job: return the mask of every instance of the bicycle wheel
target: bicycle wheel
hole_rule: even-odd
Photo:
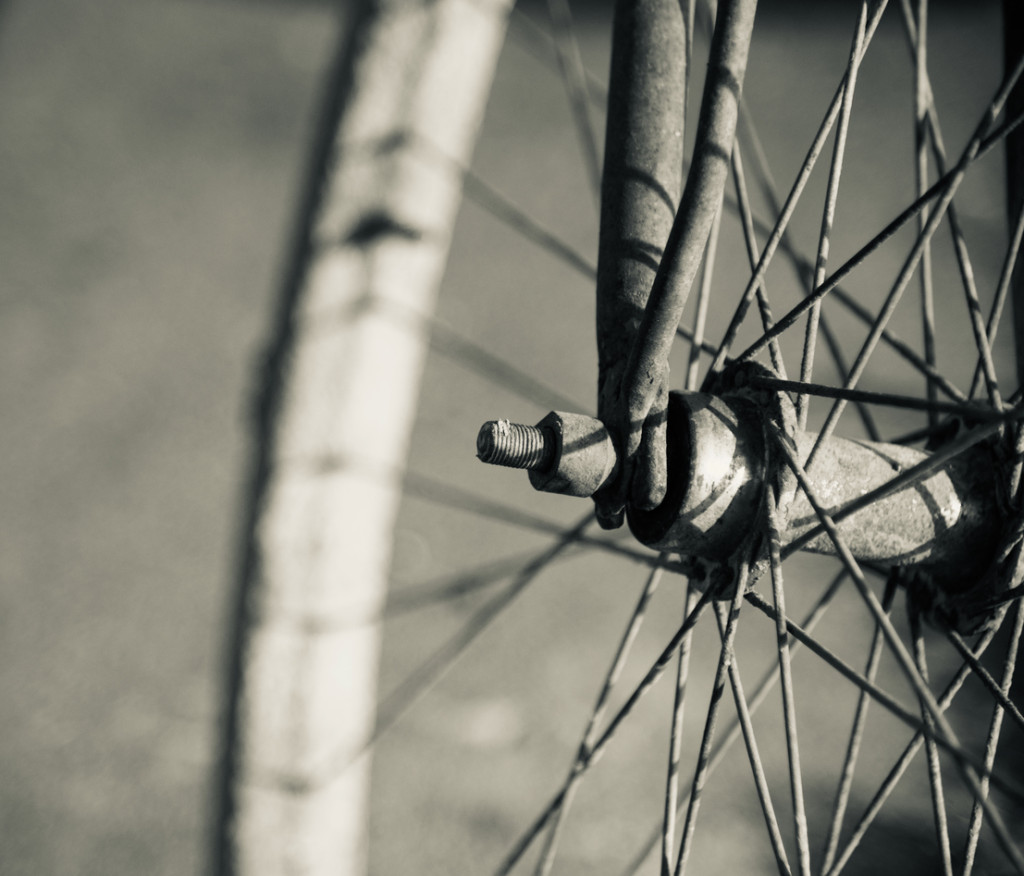
[[[518,37],[503,57],[440,305],[398,521],[380,686],[384,692],[375,729],[363,728],[375,751],[372,872],[489,872],[524,848],[524,872],[556,846],[545,838],[557,827],[564,836],[557,872],[632,872],[685,858],[695,872],[940,870],[976,856],[963,825],[976,822],[991,723],[997,738],[1001,697],[979,682],[986,674],[1008,692],[1019,627],[1018,603],[987,653],[1000,652],[999,663],[964,663],[957,632],[922,626],[920,604],[882,595],[887,579],[855,585],[828,586],[842,569],[832,558],[795,553],[784,565],[786,615],[797,620],[831,607],[791,669],[785,668],[799,630],[758,622],[749,606],[737,622],[721,617],[731,644],[723,649],[709,608],[689,639],[679,618],[699,600],[680,577],[640,600],[648,609],[643,629],[598,727],[580,743],[578,736],[641,586],[654,587],[653,553],[584,526],[589,510],[570,498],[541,497],[510,475],[467,468],[465,448],[479,421],[498,414],[533,422],[549,408],[586,411],[594,373],[589,295],[597,225],[590,158],[576,158],[577,129],[553,111],[573,104],[554,89],[561,58],[570,95],[581,93],[570,42],[553,51],[523,19],[514,19]],[[1007,392],[965,410],[978,371],[1013,378],[1007,329],[987,344],[977,340],[962,298],[982,289],[983,314],[997,296],[1020,239],[1002,230],[1002,170],[992,151],[1003,115],[981,137],[990,158],[973,161],[952,202],[930,214],[960,230],[950,246],[914,216],[861,262],[860,248],[915,198],[916,127],[929,150],[941,151],[935,119],[942,118],[950,142],[967,143],[999,87],[997,15],[985,7],[963,21],[948,9],[933,10],[927,29],[929,87],[919,87],[924,122],[916,124],[913,96],[919,10],[890,9],[875,30],[866,15],[836,211],[825,275],[814,277],[833,141],[826,146],[762,284],[778,314],[786,314],[838,275],[843,284],[822,297],[821,346],[849,347],[850,363],[866,337],[877,334],[882,345],[851,380],[849,363],[819,355],[814,395],[882,387],[861,397],[866,415],[844,410],[836,431],[859,439],[898,438],[916,430],[942,452],[950,440],[939,428],[952,413],[970,425],[991,415]],[[760,9],[744,92],[754,122],[776,118],[772,130],[741,128],[740,151],[755,186],[737,168],[717,250],[744,256],[714,260],[714,296],[702,334],[717,345],[741,292],[758,288],[742,267],[761,260],[779,211],[767,164],[795,176],[835,93],[838,118],[857,10],[803,10],[798,18]],[[1013,754],[1020,727],[1007,722],[980,851],[987,866],[1011,868],[1018,862]],[[930,306],[901,305],[883,327],[874,315],[910,277],[908,252],[936,287]],[[684,721],[673,725],[674,685],[643,683],[680,645],[689,656]],[[584,12],[578,33],[594,70],[607,66],[597,14]],[[873,802],[907,745],[924,751],[878,813]],[[731,348],[734,354],[759,342],[768,317],[755,308]],[[781,338],[780,357],[797,373],[804,330],[799,322]],[[931,682],[922,692],[887,635],[902,637]],[[792,679],[759,710],[758,680],[762,668]],[[502,102],[522,101],[526,93],[534,127],[501,117]],[[934,339],[919,343],[919,310],[939,312]],[[770,574],[747,597],[771,614]],[[973,674],[944,723],[945,689]],[[949,81],[945,52],[978,73]],[[921,191],[937,178],[940,201],[951,179],[932,162]],[[827,424],[830,401],[810,405],[811,426]],[[809,392],[764,376],[759,391]],[[970,269],[956,267],[960,235],[969,241]],[[685,374],[690,352],[684,343],[673,361],[673,374]],[[620,706],[649,689],[640,706],[619,723]],[[347,628],[336,612],[307,626]],[[620,729],[599,769],[609,723]],[[734,699],[737,719],[726,725],[725,693]],[[691,767],[664,769],[675,736],[674,761]],[[331,763],[339,776],[354,769],[345,759]],[[1011,528],[1012,512],[999,510],[999,525]],[[833,15],[847,28],[841,37],[832,33]],[[1008,535],[991,550],[1013,548]]]

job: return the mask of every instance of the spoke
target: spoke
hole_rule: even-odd
[[[959,269],[964,288],[969,318],[990,403],[997,409],[1002,409],[1002,404],[988,330],[984,319],[972,265],[970,261],[965,238],[961,229],[954,202],[949,205],[948,217]]]
[[[717,353],[717,347],[704,339],[698,339],[690,330],[681,326],[676,329],[677,336],[688,342],[693,347],[698,347],[700,352],[713,356]]]
[[[524,9],[523,4],[513,5],[510,21],[509,35],[519,39],[524,48],[553,70],[557,70],[559,62],[557,55],[558,51],[551,33],[535,21]],[[586,92],[589,102],[602,109],[607,101],[607,83],[595,74],[586,69],[585,74]]]
[[[679,648],[676,687],[673,709],[668,767],[666,782],[666,794],[662,838],[662,876],[670,876],[672,868],[671,860],[675,844],[675,829],[678,805],[679,773],[681,758],[682,734],[686,691],[688,678],[690,650],[692,635],[688,634],[682,641]],[[694,594],[692,583],[688,582],[684,606],[684,618],[691,610]]]
[[[408,306],[395,299],[377,296],[357,302],[356,308],[371,307],[402,325],[427,337],[433,350],[464,366],[474,373],[532,403],[557,409],[583,411],[588,407],[546,384],[462,334],[439,318]],[[317,316],[309,325],[311,331],[325,325],[329,330],[336,325]],[[345,322],[358,312],[350,306],[340,315]]]
[[[385,605],[381,616],[385,619],[426,608],[441,603],[452,601],[476,592],[510,577],[538,556],[537,552],[524,552],[469,569],[415,585],[390,585]],[[366,619],[360,618],[352,623],[366,623]],[[559,558],[569,557],[572,553],[568,551]]]
[[[740,109],[740,120],[744,131],[750,142],[754,158],[754,165],[757,170],[763,192],[774,215],[778,215],[781,211],[777,191],[777,185],[769,164],[765,150],[746,99],[741,96]]]
[[[905,748],[866,808],[849,839],[842,853],[831,867],[825,871],[828,876],[837,876],[849,860],[916,754],[920,749],[924,740],[923,729],[918,729]],[[971,674],[969,667],[964,663],[949,683],[939,700],[940,707],[944,710],[949,708],[964,682]],[[980,658],[996,635],[997,629],[992,629],[984,634],[973,650],[974,655]]]
[[[946,719],[929,688],[923,680],[906,648],[878,600],[869,587],[856,561],[850,552],[834,523],[818,501],[802,467],[790,449],[782,440],[778,444],[812,507],[826,530],[863,600],[882,630],[890,651],[925,708],[934,720],[937,740],[953,753],[957,767],[963,779],[983,805],[999,841],[1007,856],[1019,872],[1024,874],[1024,857],[1011,839],[1002,818],[981,794],[979,781],[973,765],[973,758],[960,746],[952,727]]]
[[[988,332],[983,316],[975,278],[966,243],[959,221],[955,203],[951,202],[949,206],[948,217],[960,274],[963,283],[970,323],[978,351],[980,367],[985,380],[990,403],[997,409],[1001,408],[1002,404]]]
[[[825,340],[836,369],[839,374],[845,374],[848,370],[848,364],[837,339],[828,322],[822,314],[819,324],[819,331]],[[865,403],[855,402],[855,408],[870,441],[881,442],[881,434],[877,426],[871,410]]]
[[[976,404],[960,403],[932,402],[918,397],[856,389],[850,389],[797,381],[782,380],[768,376],[751,377],[750,385],[772,390],[795,393],[799,396],[812,396],[894,407],[910,410],[919,410],[962,417],[967,420],[1004,423],[1024,418],[1024,410],[1017,409],[1004,413]]]
[[[927,69],[927,0],[917,0],[917,34],[912,38],[915,64],[915,171],[916,193],[919,197],[926,191],[928,176],[927,125],[930,90]],[[935,332],[935,314],[931,246],[926,240],[922,252],[920,274],[922,328],[925,359],[933,368],[936,363]],[[927,226],[928,210],[927,206],[918,215],[918,235],[924,235]],[[926,382],[926,395],[929,402],[936,401],[936,389],[931,383]],[[935,427],[938,420],[937,414],[929,409],[928,424]],[[908,2],[904,2],[904,12],[908,12]]]
[[[745,103],[741,101],[741,119],[745,126],[747,135],[751,141],[765,196],[773,213],[777,215],[780,209],[773,178],[758,134]],[[795,248],[790,240],[788,232],[784,232],[779,244],[796,273],[799,283],[809,284],[813,290],[814,267]],[[819,314],[818,329],[824,337],[835,367],[839,374],[845,374],[848,369],[845,357],[834,332],[824,314]],[[883,340],[918,369],[927,374],[926,366],[915,351],[887,330],[883,334]],[[870,324],[871,316],[864,308],[858,305],[840,288],[832,294],[859,318]],[[881,440],[871,412],[863,405],[858,403],[856,407],[869,438],[876,441]],[[769,235],[772,229],[755,219],[755,227]],[[941,386],[945,391],[956,394],[956,387]],[[739,209],[737,204],[729,202],[729,206],[735,211]]]
[[[774,180],[756,126],[741,94],[740,107],[740,118],[753,149],[756,169],[761,180],[763,191],[772,213],[777,216],[782,212]],[[934,368],[928,365],[914,349],[887,328],[883,331],[882,340],[940,389],[952,398],[964,400],[968,397]],[[813,291],[814,266],[794,246],[787,231],[782,231],[779,246],[796,271],[801,283],[810,283]],[[822,313],[819,328],[826,340],[837,369],[841,373],[846,373],[848,369],[834,334]],[[859,319],[869,325],[873,322],[873,315],[848,295],[840,286],[833,291],[833,296]],[[869,411],[857,405],[870,439],[879,440],[878,434]],[[770,236],[774,229],[754,217],[754,226],[760,232]],[[741,210],[738,203],[727,197],[725,203],[737,216]],[[705,345],[703,349],[715,356],[719,348],[710,348]],[[696,385],[686,384],[691,389],[696,389]]]
[[[945,376],[918,354],[916,350],[900,337],[887,326],[882,333],[882,340],[896,353],[925,376],[931,384],[954,400],[966,401],[968,396]],[[845,306],[847,310],[868,326],[873,325],[874,315],[839,286],[835,286],[831,293],[832,297]],[[841,373],[847,373],[848,369],[844,368]]]
[[[927,27],[926,2],[919,0],[918,24],[910,7],[910,0],[900,0],[905,28],[911,48],[915,55],[917,86],[917,121],[919,194],[924,191],[927,165],[924,134],[926,129],[930,132],[937,169],[940,175],[946,173],[946,153],[937,113],[924,59]],[[991,350],[991,336],[984,324],[973,269],[955,203],[949,203],[948,218],[958,267],[963,283],[971,325],[979,354],[980,373],[984,374],[991,404],[997,408],[1002,407]],[[934,350],[934,307],[931,302],[931,266],[928,246],[922,264],[922,286],[926,332],[925,336],[926,348],[930,341]],[[929,399],[936,388],[928,385]],[[929,363],[934,364],[934,358],[929,358]]]
[[[458,362],[480,376],[534,404],[555,410],[586,411],[588,406],[560,392],[456,331],[435,317],[428,320],[431,329],[430,342],[433,350]]]
[[[788,633],[828,664],[859,689],[865,691],[891,714],[916,732],[923,733],[924,727],[920,715],[898,703],[894,698],[852,667],[836,654],[811,636],[793,621],[786,619]],[[967,763],[980,769],[982,761],[975,762],[973,755],[957,743],[943,736],[936,736],[937,743],[953,755],[958,763]],[[1013,780],[995,773],[985,773],[994,785],[1016,800],[1024,802],[1024,788],[1018,786]],[[773,619],[777,616],[774,608],[754,592],[750,591],[744,596],[747,601],[765,615]],[[986,808],[986,815],[990,815],[990,809]]]
[[[819,597],[800,624],[809,633],[816,627],[839,589],[846,576],[844,569],[832,581]],[[722,762],[732,747],[742,734],[738,716],[732,720],[727,732],[720,738],[711,756],[708,773],[709,777]],[[765,673],[757,684],[753,696],[749,698],[748,708],[751,715],[755,714],[767,698],[779,677],[779,665],[774,663]],[[638,873],[658,842],[661,831],[660,826],[653,829],[647,840],[624,871],[624,876],[634,876]],[[680,800],[676,813],[677,817],[689,800],[689,793]],[[791,644],[791,656],[796,654],[802,643],[797,640]]]
[[[711,297],[714,265],[721,223],[722,205],[720,204],[710,231],[706,254],[703,262],[701,284],[699,289],[692,333],[690,339],[690,353],[684,385],[691,391],[696,391],[699,385],[698,374],[700,352],[706,351],[713,355],[718,350],[714,346],[704,343],[704,334],[708,309]]]
[[[885,327],[880,338],[889,348],[922,374],[940,390],[952,399],[966,401],[968,396],[936,369],[925,361],[912,346],[902,339],[891,328]],[[838,283],[829,289],[828,293],[864,324],[871,326],[874,322],[874,315],[847,292]],[[792,263],[802,282],[813,276],[813,266],[792,245],[784,235],[780,246]],[[807,309],[806,307],[794,316],[792,312],[785,316],[791,327]],[[820,297],[822,286],[818,286],[807,297]],[[835,365],[842,373],[846,373],[848,369],[837,360]],[[741,354],[741,358],[748,358],[753,352],[749,350]],[[870,254],[863,251],[865,258]],[[774,331],[780,333],[778,327]]]
[[[448,672],[469,646],[511,603],[536,578],[564,551],[572,547],[582,539],[583,531],[592,521],[592,515],[588,514],[574,528],[563,533],[559,540],[522,569],[510,586],[483,605],[463,626],[459,631],[432,654],[381,701],[373,728],[355,748],[346,747],[345,751],[324,769],[312,784],[312,790],[325,787],[357,761],[387,733],[404,714]],[[269,775],[256,778],[258,783],[277,787],[294,785],[294,777]]]
[[[924,736],[934,819],[937,839],[945,876],[952,876],[952,864],[947,815],[937,746],[934,740],[934,721],[922,702],[922,714],[925,730]],[[925,683],[929,682],[928,676],[926,647],[922,630],[919,611],[911,605],[910,612],[910,621],[916,667]]]
[[[1014,610],[1014,624],[1004,661],[1001,691],[1008,695],[1012,685],[1021,634],[1024,629],[1024,603],[1018,602]],[[964,856],[963,876],[970,876],[972,870],[982,826],[983,811],[979,802],[975,801],[972,810]],[[987,772],[994,767],[997,746],[1002,725],[1003,709],[1000,703],[996,703],[993,710],[986,746],[984,763]],[[987,795],[989,788],[989,779],[985,776],[981,780],[982,794]]]
[[[560,72],[571,107],[580,147],[588,175],[591,190],[596,205],[600,198],[601,174],[597,140],[591,116],[587,88],[587,78],[573,24],[571,10],[568,0],[547,0]]]
[[[845,388],[854,388],[877,344],[882,331],[894,312],[921,258],[926,245],[943,218],[954,194],[962,181],[969,163],[976,155],[982,138],[987,131],[998,109],[995,102],[983,119],[945,189],[906,260],[875,321],[845,381]],[[840,399],[834,403],[821,429],[817,442],[808,457],[807,466],[811,465],[820,446],[831,434],[847,402]]]
[[[832,127],[838,117],[846,80],[845,73],[837,88],[831,103],[806,155],[800,170],[766,243],[754,274],[750,279],[728,326],[712,366],[711,371],[720,369],[733,342],[758,285],[762,282],[768,266],[781,240]],[[874,10],[860,55],[865,52],[887,3],[879,2]],[[777,324],[770,334],[774,337],[780,333]]]
[[[1006,712],[1017,724],[1020,729],[1024,732],[1024,716],[1002,687],[973,655],[961,636],[954,631],[950,631],[946,634],[951,642],[968,664],[975,675],[984,685],[991,694],[998,706]]]
[[[372,745],[416,702],[448,672],[465,651],[561,553],[580,541],[585,529],[592,521],[592,515],[588,514],[554,544],[525,566],[509,587],[489,600],[474,613],[459,631],[425,660],[389,694],[381,700],[374,729],[363,750]]]
[[[973,138],[958,164],[935,182],[926,193],[917,199],[859,250],[808,296],[779,319],[769,336],[763,335],[736,358],[742,360],[749,359],[768,344],[772,338],[778,336],[792,326],[814,303],[835,290],[849,275],[907,222],[914,218],[921,209],[937,197],[948,205],[968,166],[980,158],[1024,122],[1024,110],[995,128],[978,142]],[[929,228],[934,218],[936,227],[944,210],[937,207],[930,218]],[[982,124],[989,121],[992,111],[1002,105],[994,103]],[[1009,81],[1017,79],[1019,69],[1011,77]]]
[[[401,468],[385,466],[374,460],[354,455],[331,455],[302,461],[288,461],[306,466],[312,474],[327,475],[349,469],[390,486],[400,485],[403,493],[408,496],[515,527],[557,537],[565,534],[564,526],[560,523],[478,495],[429,475]],[[580,545],[624,557],[649,567],[661,564],[667,571],[686,572],[680,563],[662,563],[648,551],[631,548],[612,539],[580,533],[576,540]]]
[[[758,248],[748,196],[739,141],[733,145],[732,161],[733,177],[748,256],[752,270],[757,270]],[[767,295],[766,281],[762,278],[755,291],[764,331],[768,332],[774,323]],[[770,356],[774,371],[782,377],[787,377],[778,343],[776,341],[769,345]]]
[[[596,266],[556,235],[519,208],[508,199],[469,170],[464,170],[464,192],[466,197],[474,202],[525,239],[533,243],[552,255],[590,281],[596,278]]]
[[[833,809],[821,873],[827,872],[835,860],[843,821],[848,805],[861,746],[870,700],[867,692],[862,690],[859,695]],[[879,626],[875,625],[864,676],[873,684],[875,680],[882,651],[882,634]],[[896,590],[896,578],[890,573],[883,599],[883,607],[886,612],[890,611]]]
[[[938,388],[951,397],[963,400],[967,397],[933,367],[928,365],[914,349],[887,328],[883,331],[882,339],[890,348],[923,374]],[[745,103],[741,101],[741,120],[744,124],[746,133],[754,148],[754,153],[765,196],[773,213],[777,215],[781,212],[773,178],[756,128]],[[812,292],[816,286],[813,282],[815,269],[805,256],[798,251],[791,240],[788,231],[783,233],[779,245],[795,271],[799,282],[809,284]],[[839,373],[845,374],[848,370],[844,357],[824,315],[821,314],[819,328],[827,342],[836,367]],[[873,322],[873,315],[841,288],[837,287],[831,294],[859,319],[869,325]],[[878,435],[869,413],[862,406],[857,405],[871,440],[878,440]],[[755,219],[755,228],[769,235],[773,229]],[[740,207],[728,199],[727,205],[736,213]]]
[[[433,503],[520,528],[557,536],[562,530],[562,526],[558,523],[485,498],[420,473],[406,471],[397,473],[381,473],[382,477],[391,474],[391,479],[400,480],[407,495],[414,496]],[[582,533],[576,540],[582,545],[632,559],[647,566],[657,565],[659,560],[648,552],[634,549],[600,536],[596,537]],[[681,568],[678,564],[665,564],[665,568],[678,572]],[[345,463],[332,459],[328,464],[333,468]],[[367,471],[372,471],[372,466],[366,466]]]
[[[900,704],[890,695],[881,689],[876,684],[854,669],[835,653],[811,636],[793,621],[786,619],[787,633],[803,644],[860,689],[864,691],[893,715],[914,729],[920,729],[922,725],[919,716]],[[757,594],[751,591],[746,594],[745,598],[760,611],[774,620],[777,616],[777,612]]]
[[[775,496],[773,490],[768,487],[765,491],[766,518],[769,547],[770,573],[776,617],[776,633],[785,729],[790,773],[790,785],[800,869],[802,876],[810,876],[810,853],[798,741],[794,689],[791,671],[789,639],[785,623],[785,603],[780,551],[780,537]]]
[[[741,121],[753,148],[755,163],[762,185],[763,192],[774,215],[778,215],[780,208],[774,180],[757,130],[746,103],[741,99]],[[787,231],[782,236],[780,246],[794,269],[800,282],[814,288],[814,269],[808,261],[796,252]],[[848,369],[845,357],[829,322],[819,308],[818,329],[824,338],[835,367],[839,374],[845,374]],[[881,440],[871,412],[862,404],[857,404],[857,410],[869,439],[876,441]],[[887,332],[882,336],[886,343],[892,343],[891,333]],[[755,219],[755,226],[764,230],[764,225]],[[841,290],[837,290],[836,297],[846,294]],[[730,203],[735,209],[739,207]]]
[[[1010,287],[1021,246],[1022,237],[1024,237],[1024,209],[1018,215],[1001,271],[996,293],[986,327],[989,346],[994,345],[1000,323],[1004,306]],[[979,388],[983,373],[983,364],[979,357],[971,383],[970,396],[973,397]]]
[[[717,721],[719,707],[726,680],[727,671],[732,659],[739,611],[749,573],[749,561],[743,561],[736,575],[735,593],[731,603],[713,685],[688,803],[687,811],[683,827],[682,838],[675,869],[675,876],[683,876],[692,845],[696,821],[702,799],[702,794],[709,770],[711,749]]]
[[[985,604],[985,607],[993,609],[1003,604],[1016,600],[1024,598],[1024,583],[1011,588]]]
[[[825,202],[823,210],[816,261],[811,291],[823,282],[829,253],[831,233],[836,205],[859,63],[862,54],[868,4],[862,3],[860,16],[854,38],[847,67]],[[807,383],[811,381],[821,305],[820,301],[812,306],[808,313],[800,375],[801,382]],[[796,408],[798,428],[805,429],[808,415],[807,396],[800,396],[797,401]]]
[[[639,599],[620,642],[583,735],[576,759],[564,786],[564,794],[551,825],[536,871],[537,876],[547,876],[554,862],[562,826],[583,775],[582,767],[590,756],[600,723],[603,719],[611,693],[620,677],[645,616],[652,597],[660,582],[662,571],[661,567],[655,567],[646,579]],[[689,634],[683,640],[689,642]]]
[[[735,653],[732,653],[728,660],[727,670],[737,712],[759,801],[761,806],[773,851],[780,874],[791,876],[791,870],[771,798],[769,786],[757,745],[750,712],[743,689]],[[719,631],[724,650],[726,646],[728,615],[729,609],[721,603],[716,603],[715,608]]]
[[[663,673],[677,651],[682,640],[699,620],[710,600],[710,590],[704,592],[684,622],[627,700],[592,747],[588,756],[579,766],[579,772],[584,772],[596,763],[624,720]],[[505,876],[518,861],[561,806],[565,796],[565,785],[548,803],[541,813],[522,835],[496,871],[496,876]]]
[[[535,220],[506,197],[480,178],[471,169],[452,164],[463,176],[465,196],[524,239],[534,244],[589,281],[593,281],[597,275],[597,267],[556,234]],[[557,400],[551,407],[584,410],[588,407],[569,400],[567,405],[565,397],[456,333],[435,318],[430,322],[441,334],[436,344],[439,352],[450,353],[492,379],[500,381],[514,392],[533,400],[540,399]],[[681,326],[676,329],[676,334],[697,347],[703,352],[713,356],[718,348],[703,339],[696,339],[691,332]],[[424,141],[439,159],[450,161],[440,149]]]
[[[968,397],[920,356],[914,349],[886,327],[882,333],[882,340],[910,364],[926,376],[933,385],[953,399],[964,400]],[[772,177],[756,128],[745,103],[741,97],[740,116],[754,149],[754,154],[766,197],[775,215],[782,214]],[[811,282],[814,275],[814,266],[793,246],[787,231],[783,230],[778,244],[796,269],[802,282]],[[831,292],[833,296],[859,319],[869,325],[873,323],[874,316],[837,285]],[[840,373],[846,373],[847,369],[834,338],[822,316],[820,328],[825,336]],[[877,247],[915,214],[913,209],[890,225],[888,232],[873,244]],[[861,414],[870,437],[877,441],[877,434],[869,414],[860,406]],[[775,229],[755,219],[755,227],[771,236]],[[1000,137],[994,134],[982,147],[979,157]],[[740,214],[739,204],[726,197],[726,203],[734,213]],[[874,14],[866,36],[869,40],[878,18]],[[929,199],[937,194],[938,186],[930,190]],[[712,368],[719,368],[727,360],[721,360]],[[862,252],[864,259],[870,253]],[[717,355],[718,347],[711,352]]]
[[[461,177],[463,194],[466,199],[472,201],[526,240],[536,245],[591,282],[596,278],[596,266],[556,234],[531,217],[508,198],[482,179],[469,167],[447,154],[443,148],[427,138],[414,134],[404,134],[400,136],[415,138],[416,144],[431,154],[433,160],[443,163],[453,172]],[[386,148],[387,142],[384,146],[378,145],[377,149]]]

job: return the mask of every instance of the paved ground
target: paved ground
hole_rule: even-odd
[[[7,4],[0,25],[0,260],[3,266],[0,329],[1,484],[0,537],[0,872],[7,874],[197,873],[205,827],[222,635],[245,439],[245,406],[257,340],[262,336],[302,157],[316,81],[332,39],[332,23],[323,11],[267,5],[110,2],[44,2]]]

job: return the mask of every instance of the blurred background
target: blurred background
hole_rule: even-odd
[[[0,12],[0,256],[2,283],[0,417],[0,746],[0,872],[7,874],[200,873],[208,824],[225,627],[247,437],[247,407],[311,130],[311,113],[339,23],[328,5],[160,2],[32,2],[5,3]]]
[[[347,11],[326,3],[153,0],[10,0],[0,7],[0,723],[0,874],[180,874],[204,871],[239,503],[245,476],[248,412],[320,92]],[[587,556],[566,563],[531,592],[379,747],[372,813],[372,873],[487,873],[567,770],[592,700],[639,586],[641,573],[623,561]],[[478,203],[466,201],[438,311],[447,323],[592,409],[594,362],[589,284],[564,264],[513,235]],[[529,39],[512,38],[502,58],[475,171],[592,261],[597,216],[558,82]],[[788,185],[845,65],[856,4],[766,3],[746,88],[778,180]],[[472,456],[476,426],[499,415],[532,423],[547,411],[472,373],[442,350],[429,359],[410,467],[568,523],[586,510],[569,499],[536,497],[516,474],[479,471]],[[893,16],[875,38],[888,61],[862,74],[851,140],[867,157],[849,167],[841,213],[850,223],[832,245],[836,264],[912,198],[912,66]],[[583,813],[568,860],[569,872],[615,872],[659,813],[670,683],[579,802]],[[961,149],[999,79],[998,6],[948,3],[933,8],[933,81],[951,153]],[[545,544],[544,538],[409,499],[402,508],[393,567],[396,590]],[[1001,155],[965,183],[961,209],[984,301],[990,300],[1005,237]],[[388,622],[381,685],[387,691],[467,617],[484,597],[471,596]],[[719,804],[701,818],[757,837],[720,850],[736,872],[758,872],[764,832],[739,748]],[[804,680],[822,684],[820,713],[808,714],[808,748],[834,758],[853,699],[808,663]],[[667,586],[631,671],[639,674],[675,628],[682,608],[679,587]],[[576,10],[589,68],[606,71],[608,6],[595,2]],[[851,287],[867,301],[880,299],[907,250],[904,234]],[[837,644],[857,660],[869,631],[859,605],[840,600],[831,623]],[[974,362],[957,316],[941,329],[943,367],[966,385]],[[734,221],[723,228],[718,282],[726,289],[742,288],[743,243]],[[915,375],[882,354],[865,385],[918,393]],[[896,802],[889,866],[931,865],[900,825]],[[941,314],[961,311],[951,256],[937,255]],[[795,217],[795,233],[812,252],[820,219],[812,206]],[[829,570],[814,559],[804,562],[807,595],[792,597],[796,614]],[[881,770],[893,726],[879,720],[869,765]],[[768,275],[784,303],[797,300],[791,270]],[[834,778],[810,776],[810,794],[827,807]],[[1001,374],[1012,374],[1012,341],[1005,332],[998,350]],[[898,329],[917,342],[912,305],[896,316]],[[837,316],[852,355],[864,330]],[[908,807],[926,787],[923,766],[906,795]],[[821,169],[807,199],[817,205],[825,188]],[[695,702],[706,701],[706,679],[694,682]],[[714,635],[704,630],[704,652],[714,657]],[[729,315],[715,312],[712,338]],[[784,777],[782,756],[768,767]],[[915,425],[896,417],[890,431]]]

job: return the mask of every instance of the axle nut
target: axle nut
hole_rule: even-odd
[[[537,428],[551,436],[555,444],[552,464],[544,470],[530,470],[528,474],[532,485],[538,490],[580,497],[589,497],[613,475],[617,460],[615,449],[610,435],[600,420],[584,415],[562,412],[551,412],[537,424]]]

